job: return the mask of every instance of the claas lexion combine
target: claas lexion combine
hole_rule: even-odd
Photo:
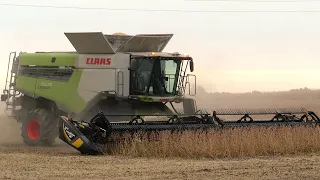
[[[142,34],[138,35],[114,34],[104,34],[100,32],[78,32],[64,34],[76,50],[75,52],[60,52],[10,53],[5,88],[0,100],[6,102],[6,114],[21,123],[21,135],[25,143],[30,146],[43,145],[52,145],[57,137],[84,154],[103,154],[102,145],[112,138],[114,133],[143,131],[154,132],[165,130],[169,131],[218,129],[222,128],[248,126],[301,125],[316,125],[319,121],[318,115],[303,108],[297,109],[216,109],[206,110],[197,108],[195,100],[189,97],[196,95],[196,76],[189,73],[194,71],[194,62],[191,56],[175,53],[162,52],[172,37],[172,34]],[[252,119],[253,115],[273,115],[272,119]],[[226,120],[221,118],[225,116],[239,116],[238,120]]]

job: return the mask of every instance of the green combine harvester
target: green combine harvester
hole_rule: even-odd
[[[169,34],[145,34],[135,35],[115,34],[109,35],[98,32],[83,32],[79,33],[64,33],[77,52],[42,52],[28,53],[22,52],[17,55],[15,52],[10,53],[5,88],[1,97],[1,101],[5,101],[7,115],[22,123],[21,134],[25,144],[32,146],[52,145],[57,137],[84,154],[99,154],[104,153],[98,144],[105,144],[112,136],[114,132],[156,131],[167,130],[192,130],[246,126],[301,125],[313,125],[318,124],[320,120],[316,114],[303,108],[295,109],[227,109],[201,110],[197,109],[194,99],[185,97],[187,89],[190,97],[196,94],[196,80],[196,76],[189,73],[194,71],[194,63],[192,57],[178,53],[170,53],[162,52],[173,35]],[[275,115],[271,120],[253,120],[252,115],[270,115]],[[236,115],[242,117],[235,121],[227,121],[220,118],[224,115]],[[177,109],[175,105],[180,105],[183,109]],[[153,116],[152,120],[146,119]],[[194,94],[190,90],[194,88]]]

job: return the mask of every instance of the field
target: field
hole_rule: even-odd
[[[76,178],[85,179],[319,179],[320,161],[320,140],[317,138],[320,134],[319,130],[315,129],[311,130],[300,128],[293,131],[287,129],[276,131],[275,137],[269,136],[265,132],[265,137],[256,135],[254,138],[255,130],[251,130],[247,133],[239,131],[230,135],[237,135],[238,137],[228,136],[231,134],[219,135],[226,141],[216,142],[211,141],[204,148],[209,149],[211,153],[196,155],[197,158],[190,158],[186,150],[193,150],[198,147],[188,145],[196,141],[200,145],[205,145],[206,143],[194,138],[186,137],[190,141],[182,141],[176,144],[185,144],[184,151],[179,154],[173,154],[177,152],[173,146],[160,146],[172,148],[163,148],[161,151],[154,146],[146,145],[132,148],[126,147],[127,151],[123,151],[117,155],[102,156],[96,157],[82,156],[75,150],[58,140],[54,147],[46,148],[33,148],[24,146],[20,138],[19,124],[1,113],[0,118],[0,179],[72,179]],[[290,106],[309,106],[313,110],[317,109],[320,105],[311,97],[298,95],[304,100],[294,98],[298,96],[292,96],[290,104],[284,97],[281,101],[276,97],[274,103],[284,107]],[[269,148],[273,146],[271,149],[279,149],[283,151],[279,153],[266,152],[261,154],[257,153]],[[149,157],[143,156],[143,150],[147,150],[157,152],[160,155],[156,157],[149,153],[144,154]],[[253,98],[263,106],[271,106],[271,103],[264,103],[256,98]],[[217,98],[211,101],[225,106],[228,102],[218,102]],[[243,106],[251,106],[253,101],[248,101]],[[244,145],[241,149],[237,148],[241,141]],[[263,147],[262,142],[270,142]],[[216,136],[215,140],[219,136],[213,133],[212,136]],[[225,149],[217,149],[217,148],[225,146]],[[219,157],[216,152],[222,152]],[[247,151],[252,153],[246,154],[242,154]],[[291,153],[298,149],[298,153]],[[212,144],[218,144],[219,146],[212,146]],[[276,137],[282,137],[279,141]],[[247,137],[247,142],[243,141]],[[271,102],[270,98],[266,98]],[[238,142],[235,138],[239,138]],[[210,106],[215,106],[209,103]],[[234,145],[232,148],[230,144]],[[167,156],[164,158],[160,156]]]

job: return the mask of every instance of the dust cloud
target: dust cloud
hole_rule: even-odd
[[[16,120],[12,118],[7,116],[4,111],[5,109],[5,104],[4,102],[0,102],[0,147],[1,145],[16,144],[22,144],[23,142],[20,134],[21,130],[20,131],[21,124],[16,121]]]

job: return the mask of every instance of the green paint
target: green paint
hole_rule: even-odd
[[[74,72],[68,82],[62,82],[43,79],[38,78],[36,86],[37,87],[43,83],[52,83],[50,89],[40,89],[38,87],[35,91],[35,95],[43,97],[52,100],[67,107],[67,108],[73,112],[79,113],[82,110],[87,106],[86,102],[78,95],[77,90],[81,75],[82,71],[77,69],[78,70],[74,70]]]
[[[147,96],[138,96],[139,100],[145,102],[153,102],[153,99],[151,97]]]
[[[16,80],[16,87],[19,89],[23,90],[32,94],[34,93],[35,87],[35,86],[37,79],[35,78],[20,76],[18,76]]]
[[[76,69],[75,68],[74,72],[68,82],[64,82],[54,81],[46,79],[28,77],[18,76],[16,86],[23,90],[44,98],[51,100],[55,102],[63,105],[73,112],[78,113],[82,111],[88,104],[78,95],[77,90],[80,79],[81,78],[82,70]]]
[[[75,66],[76,61],[78,54],[76,53],[21,53],[19,56],[19,64],[22,65],[29,65],[48,66]],[[55,58],[55,62],[52,62],[52,59]]]

